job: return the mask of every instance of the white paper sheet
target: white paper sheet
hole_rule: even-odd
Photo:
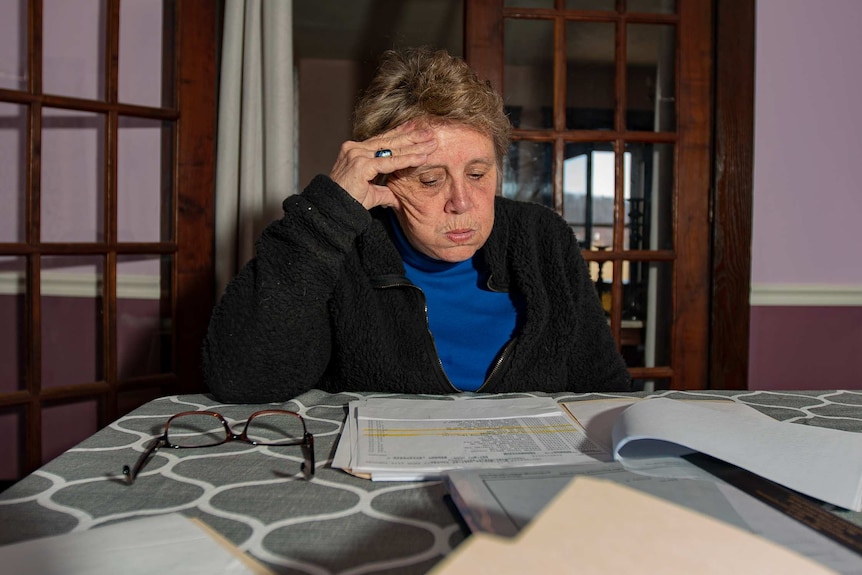
[[[685,451],[700,452],[745,469],[801,493],[838,506],[856,511],[862,510],[862,434],[819,427],[780,422],[742,404],[721,404],[717,402],[682,401],[663,398],[651,398],[634,402],[623,409],[617,402],[567,402],[565,406],[585,427],[589,436],[600,445],[608,445],[607,424],[612,420],[611,441],[614,457],[628,466],[639,459],[679,454]],[[605,403],[605,412],[600,411],[601,403]]]
[[[37,539],[0,547],[0,564],[2,573],[17,573],[31,575],[141,575],[249,575],[267,572],[261,565],[259,570],[249,566],[249,561],[236,556],[203,529],[184,516],[177,514],[168,514],[112,524],[84,531]]]

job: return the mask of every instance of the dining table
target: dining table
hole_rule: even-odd
[[[197,519],[274,572],[320,574],[426,574],[470,535],[441,481],[372,481],[331,466],[350,402],[371,397],[414,397],[380,393],[329,393],[315,388],[288,401],[262,404],[225,404],[206,393],[163,396],[136,408],[20,480],[0,494],[0,545],[93,529],[136,518],[175,513]],[[167,420],[180,412],[206,410],[220,413],[232,429],[240,430],[251,413],[268,409],[282,409],[300,413],[314,439],[315,473],[309,480],[301,472],[304,457],[299,446],[264,446],[235,441],[199,449],[157,449],[132,484],[126,480],[122,467],[133,466],[152,440],[162,434]],[[566,402],[616,397],[661,397],[691,400],[725,400],[746,404],[776,420],[862,433],[862,391],[657,390],[628,393],[514,393],[500,397],[547,397]],[[831,514],[862,526],[862,513],[832,508]],[[487,394],[458,394],[459,399],[484,398]],[[452,396],[427,396],[443,400]]]

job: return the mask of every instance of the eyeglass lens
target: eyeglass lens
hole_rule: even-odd
[[[166,438],[169,444],[178,447],[201,447],[217,445],[222,443],[229,439],[228,433],[221,418],[207,413],[190,413],[176,416],[171,419],[166,429]]]
[[[264,445],[296,444],[303,441],[305,436],[305,427],[301,418],[292,413],[276,411],[264,411],[253,414],[246,424],[245,434],[248,440],[254,443]]]

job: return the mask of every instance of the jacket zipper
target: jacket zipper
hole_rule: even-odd
[[[502,352],[495,361],[494,366],[488,376],[483,383],[476,391],[480,391],[491,381],[498,372],[512,348],[516,338],[512,337],[505,345]]]
[[[453,385],[446,374],[436,346],[436,342],[430,329],[430,323],[428,315],[427,299],[424,294],[423,290],[413,284],[409,284],[409,286],[417,290],[421,296],[423,303],[423,307],[426,329],[434,354],[437,360],[438,374],[453,391],[461,391]]]
[[[504,347],[502,352],[495,361],[492,370],[477,391],[481,391],[495,376],[499,371],[506,358],[507,358],[515,342],[517,336],[511,338]],[[505,289],[496,289],[493,285],[492,287],[493,274],[489,274],[486,284],[487,290],[498,293],[505,293],[509,291]]]
[[[428,316],[427,300],[422,289],[410,282],[405,280],[396,280],[392,282],[375,286],[382,289],[387,288],[399,287],[412,288],[418,291],[423,301],[423,306],[426,330],[434,356],[436,357],[438,370],[437,374],[451,390],[457,392],[461,391],[452,384],[445,372],[432,334],[430,328],[430,324]]]

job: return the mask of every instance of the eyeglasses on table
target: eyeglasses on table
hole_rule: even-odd
[[[245,424],[242,433],[236,434],[222,415],[213,411],[189,411],[176,414],[170,417],[165,425],[163,433],[152,440],[131,469],[128,465],[123,465],[123,474],[128,485],[132,484],[152,454],[161,447],[180,448],[197,448],[217,446],[232,441],[241,441],[256,446],[301,446],[304,459],[301,469],[306,480],[314,475],[315,464],[313,435],[307,431],[304,419],[297,413],[291,411],[272,409],[258,411],[250,415]]]

